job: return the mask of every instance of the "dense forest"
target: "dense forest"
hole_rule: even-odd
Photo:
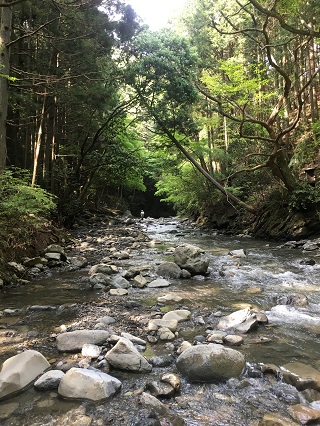
[[[320,122],[319,117],[320,83],[319,67],[320,33],[318,20],[320,5],[317,0],[191,0],[174,26],[155,32],[149,30],[130,6],[119,0],[0,0],[0,210],[1,238],[9,245],[47,220],[69,227],[88,209],[130,210],[136,216],[141,208],[154,217],[174,211],[220,229],[250,225],[255,235],[276,238],[313,236],[320,232]]]

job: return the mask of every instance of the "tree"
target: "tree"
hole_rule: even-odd
[[[194,81],[196,81],[197,57],[195,52],[190,46],[185,38],[179,36],[171,31],[164,30],[157,33],[145,32],[135,39],[127,65],[127,81],[133,88],[139,99],[140,104],[144,110],[148,118],[154,121],[156,131],[166,137],[167,141],[174,145],[207,180],[231,200],[254,214],[255,208],[245,203],[229,191],[210,174],[205,165],[198,162],[194,154],[186,149],[185,145],[198,139],[199,126],[193,118],[194,107],[199,98]]]
[[[317,118],[315,89],[319,84],[319,67],[314,65],[314,55],[315,37],[319,36],[319,31],[315,30],[315,21],[310,19],[305,7],[300,1],[290,2],[274,2],[271,8],[268,2],[249,1],[249,4],[240,1],[230,2],[220,1],[213,4],[204,0],[194,1],[196,13],[187,20],[187,26],[195,44],[205,40],[206,54],[212,47],[210,56],[202,57],[201,66],[201,78],[196,84],[197,88],[211,103],[212,111],[224,118],[233,129],[237,128],[240,138],[252,143],[248,155],[241,158],[236,169],[228,175],[230,180],[240,173],[250,173],[265,168],[270,170],[274,178],[281,182],[290,194],[296,189],[298,182],[297,170],[293,170],[291,160],[294,154],[293,132],[298,129],[303,115],[307,116],[308,98],[312,99],[313,111],[312,116]],[[305,66],[308,57],[313,59],[310,67]],[[197,26],[200,21],[203,26],[199,35]],[[200,52],[204,49],[199,46]]]

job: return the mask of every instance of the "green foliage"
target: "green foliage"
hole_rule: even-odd
[[[163,30],[158,32],[144,31],[134,40],[128,60],[127,69],[127,83],[134,88],[147,115],[153,119],[157,118],[154,123],[158,126],[162,121],[171,132],[179,132],[183,135],[196,133],[197,126],[192,117],[192,106],[198,99],[198,93],[191,81],[196,72],[197,58],[196,52],[185,37],[181,37],[170,30]]]
[[[294,191],[290,194],[289,199],[289,204],[293,209],[300,210],[305,210],[313,206],[320,204],[320,186],[319,182],[314,186],[310,186],[312,185],[302,182],[301,182]]]
[[[16,169],[8,169],[0,175],[0,217],[13,219],[17,222],[26,219],[31,222],[37,222],[42,217],[48,217],[55,208],[56,206],[54,198],[51,194],[39,187],[30,187],[30,175],[28,171],[14,168]]]

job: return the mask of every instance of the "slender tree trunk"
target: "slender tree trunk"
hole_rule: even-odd
[[[12,7],[7,6],[0,8],[1,17],[0,18],[0,174],[5,169],[7,152],[6,145],[6,125],[8,109],[9,90],[8,79],[10,68],[9,48],[7,47],[11,37],[12,9]]]
[[[37,141],[36,139],[34,150],[34,161],[33,168],[32,183],[33,187],[36,183],[37,173],[39,158],[41,145],[43,128],[44,115],[45,109],[46,99],[46,95],[44,95],[43,100],[41,113],[38,130],[37,137]]]

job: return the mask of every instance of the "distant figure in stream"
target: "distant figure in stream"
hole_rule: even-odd
[[[145,213],[143,212],[145,211],[141,210],[140,215],[140,220],[143,220],[144,218]]]

